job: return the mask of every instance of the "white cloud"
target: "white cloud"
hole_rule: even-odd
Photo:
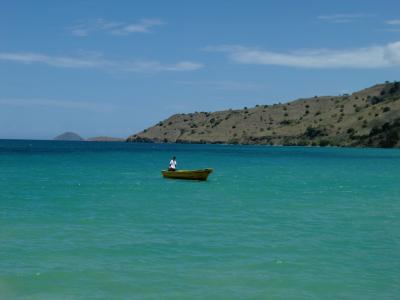
[[[128,24],[115,28],[109,32],[113,34],[126,35],[132,33],[149,33],[153,27],[158,26],[165,25],[163,24],[165,23],[158,19],[144,19],[140,21],[140,22],[132,24]]]
[[[161,26],[165,24],[162,20],[158,19],[142,19],[135,23],[115,22],[111,21],[107,21],[99,18],[99,19],[81,22],[74,26],[70,28],[72,34],[79,37],[85,37],[94,32],[105,32],[109,34],[116,35],[128,35],[134,33],[150,33],[154,27]]]
[[[182,61],[174,64],[162,64],[157,61],[138,61],[134,62],[127,63],[124,67],[124,71],[143,72],[152,72],[175,71],[193,71],[202,68],[202,64],[193,62],[186,61]]]
[[[33,53],[4,53],[0,52],[0,60],[14,62],[29,64],[37,63],[44,64],[56,67],[69,68],[99,68],[108,70],[112,70],[132,72],[150,72],[177,71],[191,71],[199,69],[203,67],[201,63],[186,61],[181,61],[171,64],[163,64],[157,61],[137,60],[111,60],[103,58],[100,54],[89,54],[76,57],[62,56],[51,56],[43,54]]]
[[[318,19],[324,21],[334,23],[347,23],[360,19],[370,17],[372,16],[368,14],[358,13],[354,13],[352,14],[340,14],[324,15],[318,16]]]
[[[400,32],[400,19],[394,19],[390,20],[386,20],[384,23],[388,25],[392,25],[386,28],[380,29],[376,29],[375,31],[393,32]]]
[[[5,98],[0,98],[0,105],[12,106],[17,107],[34,108],[40,107],[53,108],[73,110],[81,110],[95,112],[111,112],[119,108],[113,104],[88,102],[76,101],[54,100],[48,99],[35,99]]]
[[[386,24],[393,25],[400,25],[400,19],[392,19],[394,20],[389,20],[385,21]]]
[[[286,53],[274,52],[258,49],[254,49],[241,46],[234,46],[230,45],[213,47],[206,47],[206,51],[226,52],[232,61],[243,64],[270,65],[309,68],[379,68],[400,66],[400,41],[381,46],[372,46],[370,47],[340,50],[320,49],[297,51]]]
[[[41,63],[56,67],[75,68],[86,68],[103,67],[112,65],[114,63],[104,60],[97,56],[83,56],[79,57],[57,56],[52,56],[36,53],[6,53],[0,53],[0,60],[17,62],[29,64],[36,63]]]

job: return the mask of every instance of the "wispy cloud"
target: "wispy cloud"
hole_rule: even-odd
[[[400,32],[400,19],[393,19],[391,20],[387,20],[383,22],[387,25],[390,25],[385,28],[377,29],[375,29],[375,31],[382,32]]]
[[[0,52],[0,60],[5,61],[29,64],[43,64],[55,67],[68,68],[84,68],[88,69],[93,68],[132,72],[146,72],[150,73],[154,72],[173,71],[193,71],[203,67],[201,63],[186,61],[181,61],[170,64],[164,64],[157,61],[149,60],[114,60],[106,59],[102,56],[98,54],[88,54],[75,57],[67,56],[53,56],[37,53],[5,53]]]
[[[194,86],[203,86],[212,88],[218,90],[223,90],[242,91],[246,91],[259,90],[265,88],[266,86],[265,84],[253,83],[249,82],[233,81],[177,81],[176,83],[181,85]]]
[[[347,23],[355,21],[360,19],[365,18],[371,17],[371,15],[370,14],[358,13],[354,13],[350,14],[338,14],[326,15],[322,15],[318,16],[318,19],[324,21],[332,23]]]
[[[162,64],[157,61],[137,61],[128,63],[120,69],[127,71],[140,72],[152,72],[175,71],[179,72],[184,71],[192,71],[197,70],[203,67],[203,65],[199,63],[195,62],[186,61],[182,61],[172,64]]]
[[[381,46],[375,46],[360,48],[340,50],[321,49],[297,51],[286,53],[273,52],[264,50],[230,45],[211,47],[206,47],[205,50],[227,53],[229,58],[234,62],[244,64],[271,65],[308,68],[379,68],[400,66],[400,41]]]
[[[158,19],[144,19],[137,23],[135,23],[123,25],[119,27],[114,28],[110,33],[118,35],[127,35],[133,33],[150,33],[153,27],[164,25],[165,23]]]
[[[6,98],[0,98],[0,105],[12,106],[15,107],[36,108],[40,107],[51,108],[63,109],[74,110],[80,110],[94,112],[111,112],[117,110],[118,106],[112,104],[102,103],[98,103],[79,101],[71,101],[48,99],[36,99]]]
[[[400,25],[400,19],[394,19],[390,20],[386,20],[385,23],[389,25]]]
[[[87,55],[78,57],[58,56],[51,56],[43,54],[37,53],[18,53],[0,52],[0,60],[16,62],[30,64],[35,63],[39,63],[46,64],[52,66],[58,67],[73,68],[90,68],[111,66],[112,62],[103,59],[98,55]]]
[[[154,27],[160,26],[165,24],[162,20],[158,19],[142,19],[135,23],[118,22],[112,21],[107,21],[100,18],[98,19],[81,22],[69,28],[72,34],[79,37],[85,37],[92,33],[97,32],[105,32],[109,34],[116,35],[127,35],[135,33],[151,33]]]

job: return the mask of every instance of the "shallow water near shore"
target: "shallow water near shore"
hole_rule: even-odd
[[[362,149],[208,145],[181,145],[2,140],[0,146],[0,299],[365,299],[400,299],[400,151],[396,149]],[[212,167],[215,171],[206,183],[163,179],[160,173],[173,155],[177,156],[178,168],[186,169]]]

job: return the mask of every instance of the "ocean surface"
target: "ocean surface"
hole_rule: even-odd
[[[1,140],[0,145],[0,300],[27,299],[238,299],[400,299],[400,150],[390,149],[314,148],[293,147],[144,144]],[[173,155],[177,157],[178,167],[182,169],[213,167],[215,171],[206,183],[163,179],[159,171],[164,169]]]

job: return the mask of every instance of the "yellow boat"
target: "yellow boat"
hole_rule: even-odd
[[[208,177],[210,173],[212,173],[213,169],[207,168],[209,169],[193,170],[180,170],[172,171],[164,170],[163,169],[162,174],[164,178],[177,179],[197,180],[201,180],[203,181],[207,180]]]

